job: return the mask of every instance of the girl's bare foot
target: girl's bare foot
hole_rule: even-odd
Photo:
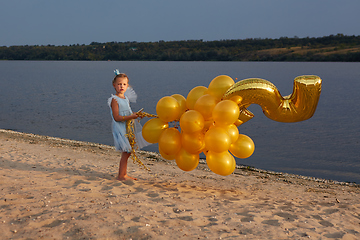
[[[122,181],[127,180],[136,180],[138,179],[133,177],[126,175],[122,177],[118,176],[117,179],[118,180]]]
[[[128,178],[133,180],[137,180],[137,178],[126,175],[127,178],[128,176]]]

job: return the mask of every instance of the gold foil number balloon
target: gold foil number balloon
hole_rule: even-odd
[[[166,122],[170,122],[175,120],[179,117],[180,109],[178,101],[174,98],[170,96],[165,96],[159,100],[156,106],[156,111],[158,116],[162,121]]]
[[[229,88],[224,94],[223,99],[235,99],[232,97],[241,96],[241,99],[236,98],[241,112],[239,118],[243,123],[253,117],[253,115],[250,111],[246,109],[249,105],[254,104],[260,105],[265,115],[272,120],[280,122],[295,122],[307,120],[312,117],[316,109],[320,97],[322,80],[318,76],[310,75],[296,77],[294,81],[293,93],[290,96],[282,97],[276,86],[267,80],[256,78],[252,78],[239,81]]]

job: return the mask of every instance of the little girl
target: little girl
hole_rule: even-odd
[[[128,159],[131,154],[132,149],[128,139],[126,135],[126,121],[138,118],[137,114],[132,112],[129,102],[136,102],[137,95],[134,91],[129,85],[129,79],[126,74],[120,73],[117,69],[114,71],[116,75],[113,80],[113,86],[117,94],[111,96],[108,100],[108,104],[111,110],[112,120],[112,132],[113,134],[115,147],[117,151],[121,151],[122,153],[119,166],[118,180],[125,180],[129,179],[138,180],[135,178],[127,175],[127,163]],[[141,133],[141,125],[135,120],[135,131],[136,143],[140,149],[150,144],[144,140]]]

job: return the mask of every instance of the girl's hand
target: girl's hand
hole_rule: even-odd
[[[136,113],[132,113],[134,114],[130,115],[130,119],[137,119],[139,117]]]

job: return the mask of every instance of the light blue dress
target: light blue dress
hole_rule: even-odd
[[[127,116],[133,113],[130,107],[129,97],[125,95],[125,99],[120,98],[116,95],[112,95],[108,100],[108,105],[109,105],[112,118],[112,132],[114,139],[114,143],[116,151],[126,152],[131,153],[132,149],[128,139],[126,135],[126,121],[118,121],[120,122],[115,121],[112,112],[111,105],[112,99],[116,100],[119,106],[119,116]],[[139,149],[151,144],[145,141],[142,135],[142,127],[139,121],[135,120],[134,119],[136,144]]]

